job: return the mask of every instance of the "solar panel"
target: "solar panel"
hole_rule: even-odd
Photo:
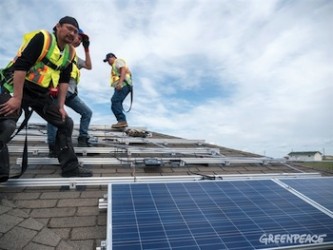
[[[296,190],[324,207],[329,210],[333,213],[333,178],[331,177],[326,177],[322,178],[299,179],[297,179],[281,180],[285,183]]]
[[[250,180],[248,181],[203,181],[179,183],[151,183],[109,184],[109,191],[111,195],[112,217],[110,223],[112,235],[108,236],[112,241],[112,246],[108,245],[107,249],[227,249],[242,250],[307,245],[314,243],[318,246],[327,244],[333,246],[333,219],[329,216],[307,203],[276,183],[270,180]]]

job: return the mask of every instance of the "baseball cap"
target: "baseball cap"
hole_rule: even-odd
[[[109,54],[106,54],[106,56],[104,60],[103,61],[103,62],[107,62],[109,58],[113,57],[118,58],[114,55],[116,54],[111,53],[107,53]]]
[[[68,16],[64,16],[66,17],[62,17],[59,21],[59,24],[70,24],[74,26],[78,29],[79,29],[79,25],[76,19],[72,17]]]

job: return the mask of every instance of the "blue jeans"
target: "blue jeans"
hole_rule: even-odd
[[[122,122],[126,121],[126,117],[123,111],[123,102],[129,93],[130,93],[131,87],[127,85],[125,85],[119,90],[115,89],[114,93],[111,99],[111,109],[116,118],[118,122]]]
[[[81,115],[80,121],[79,136],[82,137],[87,137],[89,136],[88,131],[92,115],[92,110],[75,94],[74,94],[68,92],[66,97],[65,104],[67,106],[71,108],[76,112]],[[55,140],[57,131],[56,127],[49,123],[47,125],[48,140],[48,144],[55,144]]]

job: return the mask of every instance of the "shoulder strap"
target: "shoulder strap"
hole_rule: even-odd
[[[56,43],[55,39],[53,39],[52,34],[45,30],[41,30],[44,36],[44,42],[41,54],[40,55],[37,60],[37,61],[41,61],[44,57],[50,57],[50,55],[51,55]]]

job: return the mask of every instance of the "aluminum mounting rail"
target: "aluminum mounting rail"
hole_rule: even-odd
[[[107,228],[106,235],[107,236],[105,241],[101,241],[101,247],[97,247],[96,250],[100,250],[104,249],[107,250],[112,249],[112,219],[113,215],[112,210],[112,184],[108,184],[107,195],[106,193],[105,199],[100,199],[99,207],[101,210],[101,205],[104,205],[104,207],[107,211],[107,220],[106,224]]]
[[[205,140],[193,140],[177,138],[148,138],[128,137],[124,138],[110,137],[111,138],[106,138],[105,142],[106,141],[109,141],[127,144],[135,143],[136,144],[141,143],[141,144],[145,143],[162,144],[194,144],[201,145],[205,143]],[[34,135],[32,136],[28,136],[28,141],[35,142],[47,142],[47,139],[45,135],[38,136]],[[26,136],[22,135],[17,135],[11,140],[13,141],[24,142]],[[74,136],[72,137],[74,140],[78,137]]]
[[[119,131],[110,127],[112,126],[108,125],[103,125],[92,124],[89,128],[89,133],[91,129],[92,131],[97,130],[102,130],[115,131]],[[45,130],[46,132],[46,124],[39,123],[35,123],[33,124],[29,124],[28,126],[28,130],[33,129]],[[147,130],[147,128],[146,127],[132,126],[130,127],[126,127],[129,129],[134,129]],[[79,128],[79,124],[74,124],[74,129],[78,130]],[[20,123],[17,124],[20,125]]]
[[[194,144],[201,145],[205,143],[205,140],[195,140],[176,138],[141,138],[133,137],[129,137],[127,138],[115,138],[115,141],[126,144],[136,143],[136,144],[141,143],[145,143],[164,144],[166,145],[171,144]]]
[[[110,131],[93,131],[89,132],[90,135],[96,137],[128,137],[128,135],[124,132],[116,131],[112,131],[108,130]],[[28,132],[28,136],[42,136],[47,134],[47,130],[43,129],[37,130],[39,129],[29,129]],[[73,132],[73,136],[76,136],[76,138],[79,134],[79,132],[75,130]],[[25,137],[25,130],[22,130],[19,134],[20,135],[24,135]]]
[[[118,165],[134,163],[143,163],[151,161],[152,163],[146,165],[155,166],[162,166],[166,163],[173,162],[179,162],[179,166],[183,166],[187,164],[220,164],[224,165],[237,164],[267,164],[275,161],[274,159],[262,157],[263,158],[247,157],[221,157],[211,158],[207,157],[197,158],[175,157],[165,158],[144,158],[140,157],[114,158],[81,157],[80,157],[78,157],[79,163],[82,165],[93,165],[97,164],[108,165]],[[28,160],[29,164],[42,165],[51,165],[58,164],[58,159],[54,158],[44,157],[30,157]],[[22,158],[16,158],[16,165],[22,165]]]
[[[47,143],[47,139],[46,135],[28,135],[28,141],[31,142],[43,142]],[[19,134],[15,136],[11,141],[18,142],[24,142],[25,140],[25,135],[24,135]],[[72,138],[73,140],[77,140],[77,136],[73,135]]]
[[[206,180],[200,175],[180,175],[178,176],[147,176],[125,177],[92,177],[70,178],[28,178],[10,179],[6,182],[0,183],[0,187],[54,187],[68,186],[74,188],[77,186],[94,186],[107,185],[111,183],[152,183],[175,182],[180,182],[201,181]],[[216,180],[261,180],[285,178],[325,178],[321,177],[320,173],[313,172],[311,173],[285,173],[277,174],[279,173],[263,174],[241,174],[219,175],[209,175]]]
[[[98,125],[94,124],[96,125],[90,125],[89,130],[89,134],[91,130],[92,131],[101,130],[111,131],[115,131],[116,132],[120,130],[112,128],[111,127],[110,125]],[[126,127],[126,129],[134,129],[143,130],[147,130],[147,127],[135,126],[128,126],[130,127]],[[76,124],[74,125],[74,129],[78,130],[80,125]]]
[[[128,147],[124,148],[118,147],[74,147],[75,153],[83,153],[81,154],[86,155],[89,153],[111,154],[116,153],[127,153],[128,155],[135,154],[168,154],[173,155],[178,154],[193,155],[200,154],[217,155],[221,152],[219,148],[160,148],[152,148]],[[49,151],[48,146],[28,146],[28,152],[34,154],[32,155],[37,155],[41,153],[48,153]],[[23,145],[8,145],[9,152],[14,153],[23,153]]]
[[[74,147],[75,152],[78,153],[83,153],[81,154],[86,155],[89,153],[111,154],[116,153],[125,153],[128,151],[124,148],[116,147]],[[47,146],[29,146],[28,149],[28,153],[32,153],[33,155],[37,155],[41,153],[49,153],[49,150]],[[8,145],[8,149],[10,153],[22,153],[23,151],[23,144],[22,146],[12,145]]]
[[[32,136],[28,135],[28,141],[33,142],[45,142],[46,144],[47,140],[47,139],[45,135],[36,136],[38,135],[36,135]],[[21,135],[19,134],[15,136],[11,141],[24,142],[25,138],[25,135]]]
[[[220,154],[220,149],[218,148],[209,147],[199,148],[198,147],[194,148],[158,148],[160,147],[152,148],[148,147],[142,148],[128,147],[127,150],[129,155],[132,154],[168,154],[172,155],[179,154],[186,154],[190,155],[197,154],[203,154],[216,155]]]
[[[128,137],[128,136],[125,132],[113,131],[92,131],[90,132],[89,130],[89,134],[92,136],[97,137]],[[74,135],[78,135],[79,133],[75,131],[73,133]]]

